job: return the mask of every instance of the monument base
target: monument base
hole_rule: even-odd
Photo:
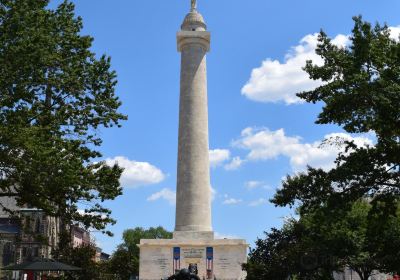
[[[202,232],[196,231],[174,231],[173,235],[173,239],[180,240],[214,240],[214,232],[212,231],[200,231]]]
[[[158,280],[165,279],[172,275],[178,270],[189,267],[190,264],[197,266],[199,279],[236,280],[244,280],[246,275],[242,268],[242,264],[247,261],[247,251],[248,245],[245,240],[237,239],[197,239],[187,240],[186,238],[180,239],[152,239],[148,240],[142,239],[139,244],[140,250],[140,257],[139,280]],[[180,236],[175,233],[174,237]]]

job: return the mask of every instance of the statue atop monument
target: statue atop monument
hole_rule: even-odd
[[[191,0],[191,11],[193,11],[197,9],[197,0]]]

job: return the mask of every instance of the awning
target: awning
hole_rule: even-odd
[[[37,260],[36,260],[25,262],[21,264],[12,265],[2,268],[2,270],[21,271],[79,271],[83,269],[77,267],[66,264],[49,259],[39,259]]]

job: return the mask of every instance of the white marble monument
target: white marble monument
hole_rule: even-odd
[[[246,261],[248,245],[245,240],[215,239],[211,223],[211,194],[209,164],[208,123],[207,88],[206,55],[210,48],[210,35],[202,16],[197,10],[197,0],[191,0],[191,10],[185,18],[177,37],[178,50],[181,54],[180,106],[179,119],[179,134],[176,215],[175,229],[173,239],[167,240],[141,240],[139,245],[140,249],[140,269],[139,276],[140,280],[159,280],[169,277],[179,269],[186,268],[191,264],[197,266],[198,274],[201,279],[233,280],[240,280],[246,277],[240,266]]]

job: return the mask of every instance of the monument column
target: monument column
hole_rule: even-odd
[[[202,16],[197,10],[196,1],[192,1],[192,7],[190,12],[185,18],[180,31],[177,35],[178,50],[181,54],[180,104],[179,119],[179,139],[178,156],[177,187],[176,220],[174,238],[206,239],[213,238],[211,222],[211,195],[209,163],[208,122],[207,87],[206,55],[210,47],[210,34],[206,29],[206,25]]]
[[[203,18],[197,10],[196,0],[191,0],[191,10],[185,18],[177,37],[178,50],[181,54],[181,67],[178,152],[176,218],[175,230],[172,239],[140,239],[140,252],[139,276],[141,280],[153,280],[166,279],[183,268],[196,267],[200,279],[239,280],[244,280],[246,275],[242,270],[242,264],[246,262],[248,244],[243,239],[215,239],[211,223],[211,194],[209,160],[207,90],[206,55],[210,47],[210,36]]]

